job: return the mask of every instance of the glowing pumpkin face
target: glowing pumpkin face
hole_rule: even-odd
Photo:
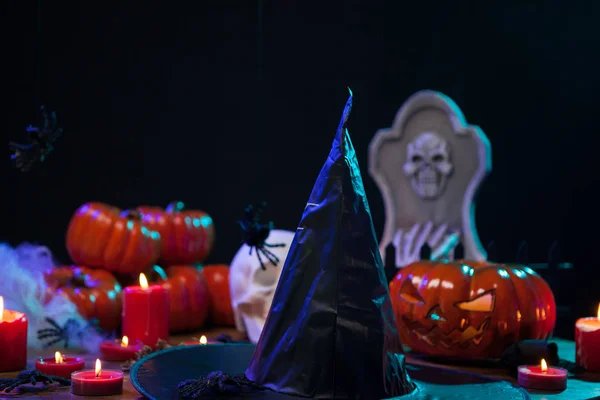
[[[478,262],[466,263],[420,261],[402,268],[390,284],[390,294],[402,342],[416,352],[428,355],[471,359],[500,357],[505,348],[515,342],[527,339],[547,339],[553,331],[556,319],[556,308],[553,294],[546,282],[528,267],[513,265],[495,265]]]

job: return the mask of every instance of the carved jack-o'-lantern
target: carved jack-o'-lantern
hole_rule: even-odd
[[[556,319],[556,307],[553,294],[547,283],[528,267],[516,265],[502,265],[498,264],[418,261],[401,269],[390,284],[390,292],[401,340],[415,352],[435,356],[470,359],[489,358],[498,358],[509,344],[528,339],[547,339],[553,331]]]

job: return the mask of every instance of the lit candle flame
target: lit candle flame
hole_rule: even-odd
[[[140,287],[145,290],[146,289],[148,289],[148,282],[146,277],[144,273],[140,273],[139,278]]]
[[[60,352],[56,351],[55,354],[55,363],[58,364],[62,364],[64,361],[62,354]]]
[[[0,296],[0,322],[4,321],[3,320],[4,306],[4,301],[3,296]]]
[[[122,339],[121,343],[121,347],[127,347],[129,343],[128,338],[127,336],[123,336]]]
[[[202,345],[206,345],[207,343],[207,337],[203,335],[202,335],[199,340],[199,343]]]
[[[98,377],[100,376],[101,370],[101,363],[100,359],[97,359],[95,363],[95,376]]]
[[[599,303],[597,315],[598,319],[600,319],[600,305]],[[0,295],[0,306],[2,303],[2,298]],[[0,316],[0,322],[1,320],[1,314]]]
[[[544,358],[543,360],[542,358],[541,363],[541,371],[543,372],[547,372],[548,368],[547,364]]]

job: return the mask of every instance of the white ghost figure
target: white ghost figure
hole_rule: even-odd
[[[284,244],[280,247],[267,247],[267,249],[279,259],[277,265],[273,265],[262,253],[259,260],[256,249],[252,249],[246,244],[242,245],[231,262],[229,274],[230,278],[230,291],[236,326],[238,330],[246,333],[250,341],[256,344],[259,339],[272,303],[275,292],[289,248],[294,238],[295,232],[283,230],[271,230],[265,242],[272,245]],[[264,270],[261,265],[260,258],[263,262]]]

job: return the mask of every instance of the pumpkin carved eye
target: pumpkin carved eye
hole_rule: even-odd
[[[423,305],[425,302],[420,294],[419,294],[417,289],[410,280],[405,280],[402,284],[400,291],[400,297],[405,301],[412,304],[419,305]]]
[[[427,318],[437,322],[442,322],[446,321],[446,319],[441,310],[440,306],[434,306],[429,312],[427,316]]]
[[[495,302],[495,291],[491,290],[483,293],[471,300],[457,303],[454,305],[459,309],[467,311],[490,312],[494,310]]]

